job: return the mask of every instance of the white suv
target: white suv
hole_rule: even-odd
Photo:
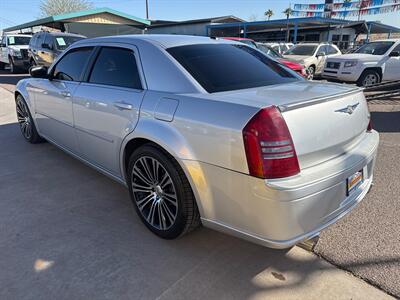
[[[22,69],[27,70],[29,67],[29,62],[28,51],[31,35],[15,34],[7,34],[2,37],[0,41],[0,70],[4,69],[6,65],[9,65],[11,73],[17,73],[17,71]]]
[[[323,78],[330,79],[346,82],[354,82],[361,86],[367,86],[384,81],[400,80],[400,39],[388,39],[368,43],[362,46],[353,53],[337,56],[333,58],[329,58],[326,63],[323,73]]]
[[[335,45],[333,45],[326,43],[302,43],[294,46],[284,53],[284,57],[295,61],[305,66],[309,71],[312,77],[315,75],[320,75],[322,71],[325,64],[326,58],[339,55],[342,53]]]

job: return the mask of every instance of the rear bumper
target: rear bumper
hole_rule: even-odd
[[[366,195],[372,183],[373,173],[379,139],[378,133],[374,131],[367,135],[356,147],[346,154],[319,165],[302,170],[301,174],[284,180],[266,181],[246,175],[204,163],[189,161],[184,162],[186,170],[189,174],[191,182],[196,194],[203,224],[208,227],[234,235],[268,247],[277,248],[288,248],[304,240],[318,235],[321,230],[334,223],[352,210]],[[353,174],[363,169],[364,179],[362,184],[347,197],[346,193],[346,179]]]

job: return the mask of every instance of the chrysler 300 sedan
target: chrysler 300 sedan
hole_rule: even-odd
[[[139,35],[96,38],[79,41],[67,49],[50,67],[35,67],[31,69],[32,78],[20,81],[15,92],[16,110],[22,134],[27,141],[34,143],[46,140],[128,187],[131,199],[141,220],[154,233],[163,238],[172,239],[189,232],[201,224],[269,247],[284,248],[318,235],[320,231],[344,216],[362,200],[371,186],[379,136],[371,127],[368,108],[361,89],[336,84],[309,82],[258,50],[233,41],[217,40],[201,37],[158,35]]]

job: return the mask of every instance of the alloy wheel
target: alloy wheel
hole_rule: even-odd
[[[363,86],[368,86],[373,85],[378,83],[378,78],[376,74],[367,74],[363,82]]]
[[[174,225],[178,212],[178,200],[175,187],[170,175],[158,160],[149,156],[142,156],[136,160],[132,169],[131,179],[132,190],[135,202],[143,218],[153,227],[159,230],[167,230]]]
[[[32,124],[28,110],[27,106],[23,100],[19,99],[16,104],[17,116],[21,131],[23,135],[27,140],[31,139],[32,135]]]

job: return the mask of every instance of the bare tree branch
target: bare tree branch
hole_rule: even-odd
[[[73,12],[90,9],[94,7],[93,3],[88,0],[42,0],[40,5],[41,15],[43,17],[62,14],[66,13]]]

